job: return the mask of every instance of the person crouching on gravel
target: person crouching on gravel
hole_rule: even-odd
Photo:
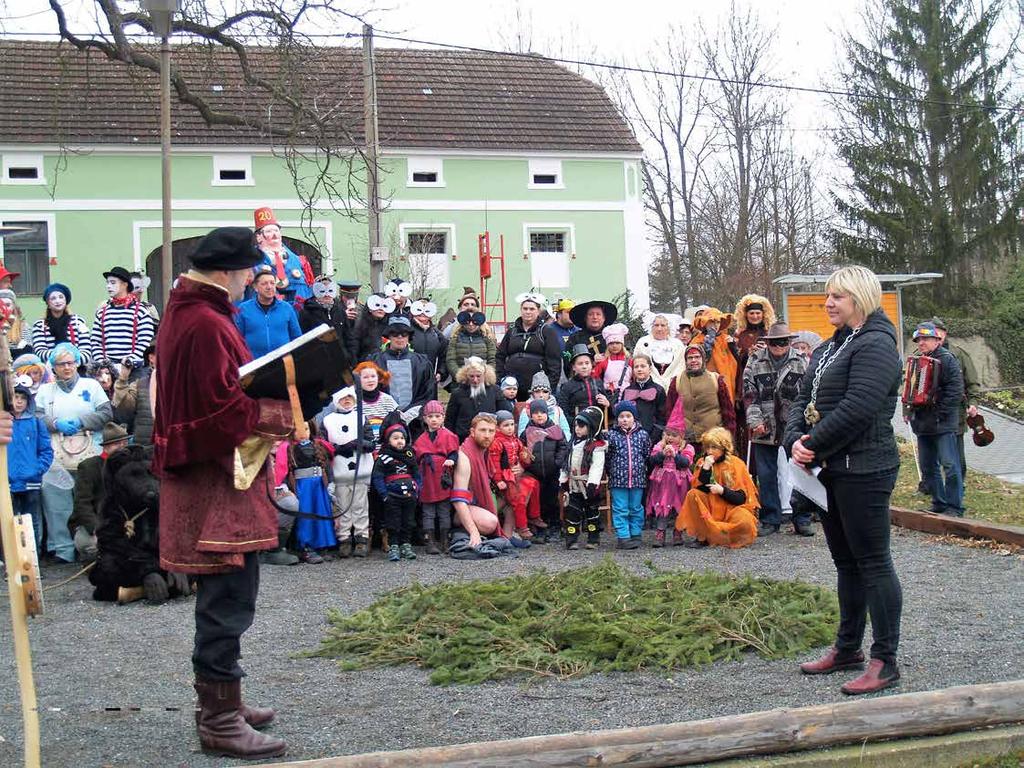
[[[600,542],[599,519],[600,485],[604,470],[607,444],[602,431],[604,423],[604,412],[596,407],[586,407],[576,416],[573,423],[573,438],[565,465],[560,472],[560,486],[562,491],[568,494],[565,509],[566,543],[569,550],[579,550],[579,534],[585,529],[587,534],[585,549],[596,549]]]
[[[421,481],[421,477],[415,456],[409,445],[409,434],[399,418],[384,427],[382,434],[383,444],[372,471],[372,485],[383,500],[383,514],[384,526],[388,536],[388,560],[394,562],[404,559],[413,561],[416,557],[411,545],[411,536],[415,526],[416,508]]]
[[[705,452],[696,465],[693,487],[688,492],[676,520],[675,529],[687,532],[682,544],[694,548],[712,545],[738,548],[750,545],[758,536],[756,512],[759,504],[756,488],[744,461],[734,455],[732,437],[728,430],[718,427],[710,430],[701,437],[701,444]]]
[[[619,549],[636,549],[641,545],[644,519],[643,495],[647,481],[646,464],[652,448],[650,437],[637,420],[637,409],[633,402],[624,399],[614,407],[613,413],[616,419],[616,426],[608,432],[608,448],[609,484],[612,501],[612,515]]]
[[[450,499],[454,466],[458,457],[459,441],[456,434],[443,426],[445,414],[444,406],[436,399],[426,402],[420,414],[427,428],[416,440],[413,446],[422,478],[420,497],[422,509],[422,525],[427,554],[437,555],[447,548],[452,519],[452,509]],[[435,537],[435,522],[438,531]]]
[[[522,446],[516,435],[514,415],[510,410],[500,410],[496,413],[497,431],[488,451],[488,464],[492,480],[502,501],[502,509],[504,513],[503,531],[515,533],[509,538],[513,545],[526,547],[523,542],[533,538],[528,521],[528,503],[539,491],[539,482],[535,477],[524,474],[521,458]],[[532,504],[535,516],[539,517],[539,505]]]

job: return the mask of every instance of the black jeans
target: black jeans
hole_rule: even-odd
[[[415,497],[405,497],[390,495],[383,501],[384,526],[388,533],[388,545],[396,545],[407,544],[411,542],[412,533],[416,525],[416,505],[417,501]]]
[[[832,475],[826,470],[819,475],[827,491],[828,510],[820,514],[821,522],[832,557],[837,569],[840,618],[836,646],[840,651],[853,652],[860,650],[865,630],[866,616],[870,614],[874,637],[869,656],[890,663],[895,663],[899,639],[902,604],[902,589],[891,558],[889,502],[898,471],[894,470],[864,475]]]
[[[540,479],[539,492],[539,504],[542,520],[555,530],[560,530],[562,524],[558,498],[559,494],[558,476]]]
[[[251,625],[254,619],[259,583],[259,562],[257,552],[245,553],[244,568],[223,573],[198,576],[195,612],[196,633],[192,661],[196,677],[211,681],[225,682],[241,679],[245,674],[237,662],[241,658],[240,637]]]

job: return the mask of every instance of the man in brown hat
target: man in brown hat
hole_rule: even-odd
[[[763,338],[766,344],[763,348],[753,347],[743,373],[743,397],[761,505],[759,537],[779,532],[782,520],[782,507],[778,484],[778,456],[789,409],[799,392],[801,383],[807,369],[807,360],[791,347],[794,336],[785,323],[774,323]],[[814,532],[808,510],[802,506],[793,510],[794,533],[810,537]]]
[[[97,553],[96,529],[100,519],[100,510],[104,497],[103,468],[107,458],[114,453],[128,445],[130,437],[124,426],[113,422],[107,422],[102,429],[101,454],[82,460],[75,475],[74,496],[74,505],[72,514],[68,521],[68,528],[74,539],[75,548],[80,560],[87,561],[95,560]]]

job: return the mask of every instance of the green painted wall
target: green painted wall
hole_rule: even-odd
[[[444,187],[406,187],[406,158],[387,157],[383,187],[390,206],[383,218],[384,240],[392,249],[392,259],[384,272],[408,275],[409,264],[401,252],[399,234],[402,225],[454,227],[455,238],[450,244],[448,288],[429,291],[440,307],[450,307],[465,285],[478,286],[477,235],[489,228],[494,252],[498,251],[500,234],[505,236],[507,295],[514,316],[513,297],[532,285],[523,224],[556,225],[575,234],[575,257],[568,260],[569,285],[541,287],[548,295],[611,296],[625,289],[627,223],[622,209],[625,200],[636,199],[638,189],[624,169],[636,163],[619,159],[562,159],[563,189],[528,190],[528,159],[459,156],[444,158]],[[74,293],[73,310],[90,317],[105,295],[102,272],[117,263],[132,268],[137,254],[143,259],[160,244],[160,160],[155,153],[86,152],[66,155],[58,172],[58,157],[48,154],[45,163],[48,186],[0,185],[0,217],[5,220],[32,219],[41,212],[54,217],[56,241],[56,265],[50,265],[50,280],[68,283]],[[223,224],[252,225],[252,209],[266,201],[296,201],[292,180],[281,159],[265,155],[252,155],[253,186],[212,186],[213,168],[211,155],[181,153],[174,158],[173,174],[175,239],[195,236]],[[311,238],[294,227],[286,228],[286,235],[322,244],[321,250],[333,256],[336,275],[369,279],[366,224],[360,210],[354,216],[319,209]],[[31,319],[39,316],[44,306],[38,297],[22,295],[23,310]],[[276,210],[279,220],[299,220],[301,213],[296,202]],[[489,283],[496,299],[501,287],[497,275]],[[518,210],[502,210],[499,201],[515,201]],[[201,207],[185,207],[184,202],[205,201]],[[559,209],[576,201],[572,211]]]

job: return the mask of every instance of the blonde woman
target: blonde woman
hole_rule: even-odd
[[[800,392],[789,412],[784,442],[795,463],[807,469],[820,468],[819,478],[827,492],[827,510],[821,513],[821,522],[838,575],[840,623],[835,644],[821,659],[800,665],[805,674],[825,674],[862,667],[866,658],[861,649],[867,615],[871,617],[873,639],[867,671],[840,689],[848,695],[874,692],[897,684],[900,675],[896,660],[902,607],[901,585],[891,560],[889,502],[900,464],[892,424],[901,377],[901,360],[897,346],[897,330],[881,308],[881,285],[876,275],[863,266],[848,266],[835,271],[827,280],[825,309],[835,330],[830,340],[822,343],[813,353]]]

